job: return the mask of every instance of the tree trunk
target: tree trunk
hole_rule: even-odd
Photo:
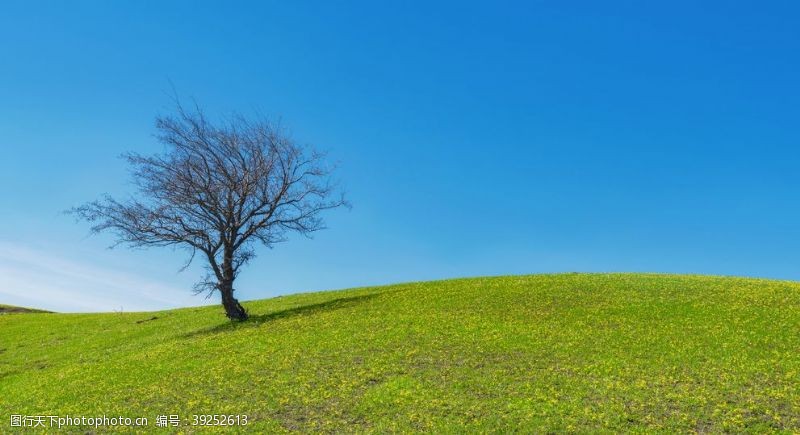
[[[227,317],[233,321],[242,321],[247,320],[248,316],[247,312],[233,295],[233,284],[232,280],[220,284],[220,291],[222,298],[222,303],[226,311]]]

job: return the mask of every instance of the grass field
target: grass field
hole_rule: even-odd
[[[186,431],[198,430],[187,426],[193,414],[248,414],[250,430],[262,432],[285,431],[369,432],[404,431],[540,431],[727,432],[800,431],[800,284],[780,281],[694,276],[619,274],[563,274],[453,280],[296,295],[245,303],[253,318],[244,324],[230,325],[218,306],[149,313],[71,314],[12,314],[0,316],[0,433],[9,429],[9,415],[117,415],[149,417],[151,429],[158,414],[180,414]]]

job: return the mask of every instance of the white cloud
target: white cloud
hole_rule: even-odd
[[[0,242],[0,303],[25,306],[63,312],[99,312],[116,310],[133,311],[142,311],[194,305],[210,302],[203,298],[194,296],[186,289],[180,289],[126,272],[99,267],[88,263],[65,258],[17,244]]]

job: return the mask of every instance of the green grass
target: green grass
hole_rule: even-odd
[[[248,429],[261,432],[298,431],[350,432],[425,431],[561,432],[800,431],[800,283],[717,277],[626,274],[564,274],[451,280],[289,296],[245,303],[254,318],[236,326],[225,321],[219,306],[148,313],[0,315],[0,433],[8,428],[9,414],[147,416],[152,429],[157,414],[181,414],[186,424],[192,414],[248,414]]]

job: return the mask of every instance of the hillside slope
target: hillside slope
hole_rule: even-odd
[[[47,313],[48,311],[41,310],[9,305],[0,304],[0,314],[5,314],[28,313]]]
[[[10,414],[149,417],[151,429],[159,414],[180,414],[186,427],[194,414],[247,414],[251,431],[287,431],[489,430],[592,431],[602,430],[731,431],[800,430],[800,283],[717,277],[619,274],[563,274],[454,280],[297,295],[245,303],[254,319],[238,326],[226,322],[218,306],[149,313],[99,314],[36,314],[0,316],[0,414],[6,426]]]

